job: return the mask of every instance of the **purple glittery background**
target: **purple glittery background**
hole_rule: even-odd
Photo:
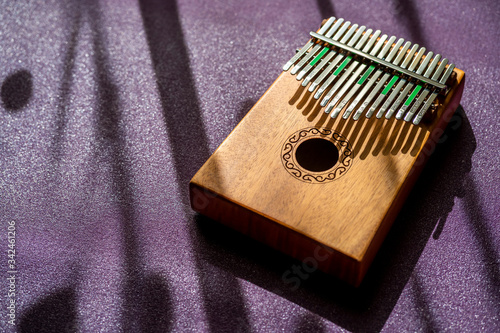
[[[0,289],[0,330],[24,332],[151,332],[179,331],[254,332],[420,331],[493,331],[500,326],[500,206],[499,155],[500,1],[344,1],[267,0],[247,1],[157,0],[121,1],[49,1],[2,1],[0,5],[0,82],[2,89],[0,112]],[[319,272],[306,277],[296,290],[281,277],[298,262],[193,213],[189,206],[186,187],[191,177],[280,73],[281,67],[325,17],[333,15],[418,43],[449,58],[468,75],[460,108],[409,198],[360,289],[353,289]],[[16,327],[8,324],[7,226],[14,221],[16,229]]]

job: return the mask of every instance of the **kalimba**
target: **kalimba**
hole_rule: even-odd
[[[283,66],[283,72],[190,181],[190,196],[193,209],[302,261],[309,271],[320,269],[354,285],[359,285],[424,164],[440,138],[447,123],[458,106],[464,86],[464,73],[444,58],[419,46],[365,27],[332,17],[325,21],[319,31],[310,33],[312,38]]]

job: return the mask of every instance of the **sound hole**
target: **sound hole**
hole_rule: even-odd
[[[312,139],[306,140],[299,144],[295,153],[296,160],[301,167],[312,172],[323,172],[333,167],[337,162],[339,158],[339,152],[334,143],[328,140],[320,138],[314,138]]]

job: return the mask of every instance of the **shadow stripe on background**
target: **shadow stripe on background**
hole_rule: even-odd
[[[191,243],[193,248],[205,313],[211,331],[221,331],[234,332],[251,330],[244,299],[237,278],[230,273],[210,265],[202,256],[213,255],[200,235],[193,218],[194,214],[190,207],[188,195],[188,182],[194,174],[210,156],[206,134],[192,74],[176,1],[141,0],[139,3],[156,78],[168,136],[184,211],[191,235]]]
[[[159,274],[147,274],[142,267],[143,258],[138,239],[137,228],[139,221],[136,210],[136,203],[130,162],[127,158],[126,136],[119,96],[119,90],[110,71],[111,66],[102,15],[102,10],[97,0],[88,0],[83,2],[70,0],[66,5],[65,14],[71,22],[70,31],[70,39],[63,60],[63,73],[57,110],[55,117],[55,131],[52,143],[53,158],[57,168],[64,150],[64,137],[67,121],[71,116],[68,111],[73,80],[78,39],[82,26],[88,23],[91,33],[91,46],[94,52],[93,56],[96,91],[96,103],[92,110],[96,116],[95,148],[93,157],[97,164],[104,163],[110,172],[110,186],[114,195],[120,214],[118,218],[121,226],[124,256],[124,272],[121,296],[123,307],[121,315],[121,329],[127,332],[164,332],[169,330],[172,316],[169,290],[166,281]],[[40,299],[21,314],[18,326],[19,332],[74,332],[78,330],[78,320],[76,284],[78,274],[74,273],[71,287],[53,292]],[[54,315],[57,319],[51,320]]]

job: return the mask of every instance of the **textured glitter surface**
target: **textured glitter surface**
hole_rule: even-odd
[[[172,331],[255,332],[430,331],[496,331],[500,325],[500,140],[498,133],[500,98],[499,1],[334,1],[323,0],[241,1],[169,0],[1,1],[0,6],[0,238],[2,279],[0,285],[0,332],[159,332]],[[467,74],[466,86],[459,110],[409,198],[361,287],[356,290],[317,272],[303,279],[298,288],[281,277],[299,263],[193,213],[189,206],[187,184],[197,170],[281,72],[281,67],[324,18],[332,15],[415,42],[450,59]],[[8,245],[7,226],[13,220],[16,226],[16,327],[8,324]]]

